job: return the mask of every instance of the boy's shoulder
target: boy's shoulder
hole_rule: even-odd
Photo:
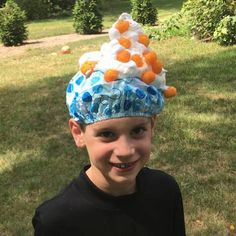
[[[153,169],[151,169],[147,167],[146,167],[141,170],[137,180],[138,184],[142,189],[142,191],[149,193],[155,194],[155,192],[159,194],[162,191],[163,195],[177,193],[180,191],[179,186],[177,182],[174,177],[161,170]]]
[[[46,224],[50,225],[57,225],[61,223],[59,222],[63,222],[67,221],[68,217],[69,216],[73,215],[74,207],[75,202],[81,203],[79,202],[81,201],[75,201],[75,199],[80,196],[79,195],[76,185],[75,180],[73,180],[68,186],[64,188],[65,189],[51,199],[47,200],[37,207],[33,220],[33,224],[37,222],[35,221],[40,221],[40,224],[48,223]]]

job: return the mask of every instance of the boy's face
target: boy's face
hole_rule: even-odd
[[[149,160],[151,148],[151,141],[155,119],[140,117],[126,117],[124,118],[112,119],[103,121],[88,125],[83,130],[72,118],[70,121],[70,127],[77,146],[82,147],[86,146],[90,160],[91,166],[87,172],[88,177],[92,180],[92,182],[104,191],[118,196],[125,188],[129,192],[134,191],[136,179],[137,175],[146,162]]]

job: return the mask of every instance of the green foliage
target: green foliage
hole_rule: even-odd
[[[102,16],[100,12],[99,5],[100,7],[100,1],[98,0],[77,0],[74,7],[73,12],[73,16],[74,22],[73,26],[74,26],[76,32],[82,34],[89,34],[98,33],[102,31]]]
[[[226,48],[220,47],[214,43],[205,44],[197,41],[180,38],[174,38],[163,42],[153,41],[151,47],[156,52],[168,71],[168,85],[175,85],[178,90],[178,96],[168,101],[164,113],[159,116],[155,129],[153,140],[152,156],[148,166],[155,168],[162,169],[175,176],[181,187],[185,208],[187,235],[192,236],[227,236],[229,222],[236,223],[235,205],[236,193],[236,161],[235,157],[236,145],[236,121],[235,116],[236,108],[235,79],[236,69],[235,64],[236,56],[234,47]],[[76,176],[87,161],[86,153],[78,150],[74,144],[68,128],[68,116],[64,101],[64,93],[66,85],[75,72],[75,66],[78,56],[88,51],[97,51],[107,38],[85,40],[69,44],[73,53],[66,56],[52,56],[50,53],[59,51],[61,46],[47,48],[27,50],[23,54],[0,59],[0,87],[1,91],[0,106],[0,200],[1,204],[0,225],[1,236],[25,236],[32,235],[32,228],[31,219],[34,209],[43,201],[53,196]],[[199,226],[194,219],[200,219],[204,227]]]
[[[48,6],[48,11],[49,17],[66,16],[70,16],[71,14],[71,10],[72,10],[75,3],[75,0],[43,0]]]
[[[5,5],[6,0],[0,0],[0,7],[3,7],[4,3]]]
[[[174,16],[162,23],[161,22],[158,26],[152,27],[145,27],[145,32],[150,38],[158,40],[162,40],[170,38],[176,36],[187,36],[189,33],[185,23],[184,22],[180,13],[174,15],[172,15]]]
[[[47,18],[49,14],[49,5],[42,0],[15,0],[15,1],[25,12],[28,20],[40,19]]]
[[[226,16],[226,17],[222,19],[215,31],[213,37],[214,35],[214,40],[220,44],[226,46],[236,44],[236,16]]]
[[[134,20],[145,25],[149,24],[151,25],[155,25],[157,21],[157,9],[155,8],[150,0],[131,0],[132,9],[131,14]]]
[[[215,1],[209,0],[189,0],[183,5],[182,12],[188,20],[189,27],[194,36],[199,39],[206,40],[211,40],[213,36],[213,34],[220,21],[228,14],[234,10],[230,8],[234,5],[233,0],[213,0]]]
[[[64,0],[66,1],[60,0],[15,0],[20,7],[26,12],[27,18],[28,20],[43,19],[44,19],[57,16],[67,16],[71,14],[71,10],[74,6],[75,0]]]
[[[8,0],[5,5],[5,7],[0,10],[0,38],[2,42],[5,46],[15,46],[23,43],[24,40],[27,39],[27,34],[28,36],[27,30],[25,24],[26,17],[25,16],[25,12],[21,10],[19,6],[12,0]]]

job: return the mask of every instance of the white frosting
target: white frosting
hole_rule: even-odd
[[[165,91],[168,87],[166,84],[166,74],[167,70],[163,69],[162,69],[161,73],[157,75],[156,74],[156,78],[155,81],[151,84],[162,90]]]
[[[86,53],[80,58],[79,62],[80,66],[86,61],[97,61],[95,68],[95,70],[100,70],[105,72],[106,70],[111,69],[117,70],[119,73],[119,77],[141,77],[144,71],[148,70],[152,70],[150,65],[146,63],[143,57],[143,53],[151,50],[141,43],[138,42],[138,38],[139,34],[143,34],[143,31],[141,27],[137,22],[133,21],[130,15],[124,12],[119,18],[117,22],[115,22],[109,31],[110,42],[104,43],[101,47],[100,51]],[[137,67],[136,63],[132,60],[125,63],[117,60],[117,53],[122,50],[127,50],[131,55],[137,54],[141,56],[143,63],[142,67]],[[159,75],[156,75],[156,79],[153,83],[158,87],[164,90],[166,89],[165,78],[165,74],[166,72],[163,68],[162,71]],[[121,20],[125,20],[129,22],[129,26],[128,30],[121,34],[116,28],[116,23]],[[123,37],[130,40],[131,44],[130,48],[127,49],[120,44],[118,40]]]

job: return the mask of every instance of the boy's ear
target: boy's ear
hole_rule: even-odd
[[[81,127],[75,120],[71,118],[70,120],[69,118],[69,125],[71,133],[74,139],[75,143],[77,147],[81,148],[85,147],[84,139],[83,137],[84,133]]]

